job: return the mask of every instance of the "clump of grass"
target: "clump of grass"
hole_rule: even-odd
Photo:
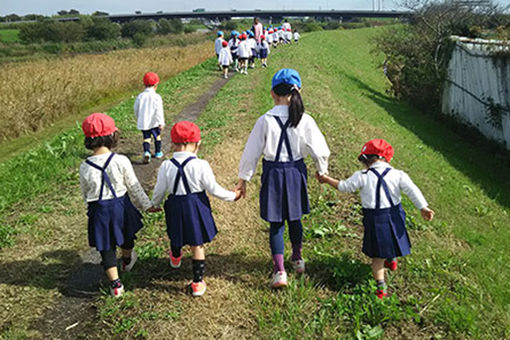
[[[83,109],[104,102],[104,99],[137,88],[143,88],[142,79],[143,74],[148,71],[157,72],[161,78],[168,78],[206,60],[212,53],[211,42],[185,47],[168,47],[125,50],[98,55],[81,55],[69,58],[41,60],[3,65],[0,68],[0,86],[3,90],[0,99],[0,140],[5,140],[38,130],[49,125],[67,115],[78,112]]]

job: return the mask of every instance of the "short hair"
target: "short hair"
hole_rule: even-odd
[[[103,146],[108,148],[110,149],[116,147],[118,142],[119,136],[117,131],[112,134],[107,136],[93,137],[86,137],[84,141],[85,147],[88,149],[92,150]]]
[[[363,154],[358,157],[358,160],[364,164],[368,167],[374,163],[378,160],[383,159],[386,161],[387,160],[383,157],[375,154]]]

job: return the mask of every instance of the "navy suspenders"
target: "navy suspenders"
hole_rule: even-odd
[[[375,209],[380,209],[380,190],[381,186],[382,186],[386,196],[391,206],[391,207],[395,207],[394,203],[392,200],[387,184],[384,180],[385,175],[392,169],[390,168],[386,168],[384,172],[380,174],[373,168],[369,168],[368,170],[374,173],[378,178],[378,180],[376,188],[376,204]]]
[[[190,161],[196,157],[193,156],[189,157],[181,164],[173,158],[169,160],[177,167],[178,171],[175,179],[173,191],[173,196],[177,192],[178,186],[180,179],[182,179],[186,192],[186,194],[191,194],[191,190],[189,186],[189,184],[185,175],[184,170],[185,165]]]
[[[290,124],[290,120],[289,118],[285,124],[283,124],[280,118],[276,116],[274,116],[280,127],[282,131],[280,137],[277,149],[275,160],[275,162],[279,162],[280,155],[284,141],[288,153],[289,161],[291,162],[293,161],[293,157],[292,153],[289,139],[286,131]]]
[[[101,189],[100,187],[99,201],[103,200],[102,199],[104,185],[105,181],[108,186],[114,197],[115,198],[117,198],[117,196],[114,189],[110,179],[105,171],[109,164],[115,154],[111,152],[111,154],[106,161],[103,167],[101,167],[87,159],[86,162],[88,164],[94,168],[102,172]]]

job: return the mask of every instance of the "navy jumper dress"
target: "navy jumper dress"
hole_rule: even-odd
[[[261,218],[269,222],[297,221],[301,219],[302,215],[310,212],[307,188],[307,170],[303,158],[295,161],[293,157],[288,136],[286,131],[290,124],[290,118],[284,125],[279,117],[274,116],[278,123],[282,131],[280,137],[275,159],[274,161],[263,160],[263,172],[261,178],[260,203],[260,214]],[[288,162],[280,162],[279,159],[284,142],[290,159]]]
[[[106,172],[107,168],[115,154],[112,152],[102,168],[89,160],[85,160],[87,164],[102,172],[101,188],[98,201],[88,202],[88,233],[89,245],[96,248],[99,251],[105,251],[115,249],[116,246],[121,246],[125,243],[136,239],[135,235],[143,226],[141,213],[137,209],[130,200],[128,194],[118,197]],[[102,198],[105,182],[115,198],[103,200]]]
[[[165,214],[167,226],[167,233],[173,247],[181,247],[185,245],[197,246],[211,241],[217,233],[217,229],[214,220],[212,216],[210,203],[205,191],[196,193],[192,193],[183,168],[196,157],[188,157],[181,165],[173,158],[170,160],[178,169],[174,184],[173,193],[169,195],[164,205]],[[182,180],[186,193],[185,195],[176,195],[180,179]]]
[[[381,175],[373,168],[368,169],[372,172],[379,178],[376,187],[376,205],[375,209],[363,209],[363,224],[365,229],[364,234],[362,251],[369,257],[386,258],[393,258],[410,254],[410,250],[411,246],[405,224],[406,215],[400,203],[396,206],[392,201],[388,187],[383,177],[392,169],[388,167]],[[380,209],[380,190],[382,186],[391,207]]]

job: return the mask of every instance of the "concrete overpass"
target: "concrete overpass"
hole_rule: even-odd
[[[250,18],[257,17],[268,20],[278,21],[284,18],[299,17],[309,17],[317,19],[334,19],[347,21],[353,18],[400,18],[409,16],[412,13],[401,11],[381,11],[359,10],[241,10],[232,10],[230,11],[204,11],[182,12],[164,13],[166,12],[112,15],[108,16],[111,21],[122,23],[138,19],[146,20],[173,19],[188,19],[229,20],[233,18]]]

